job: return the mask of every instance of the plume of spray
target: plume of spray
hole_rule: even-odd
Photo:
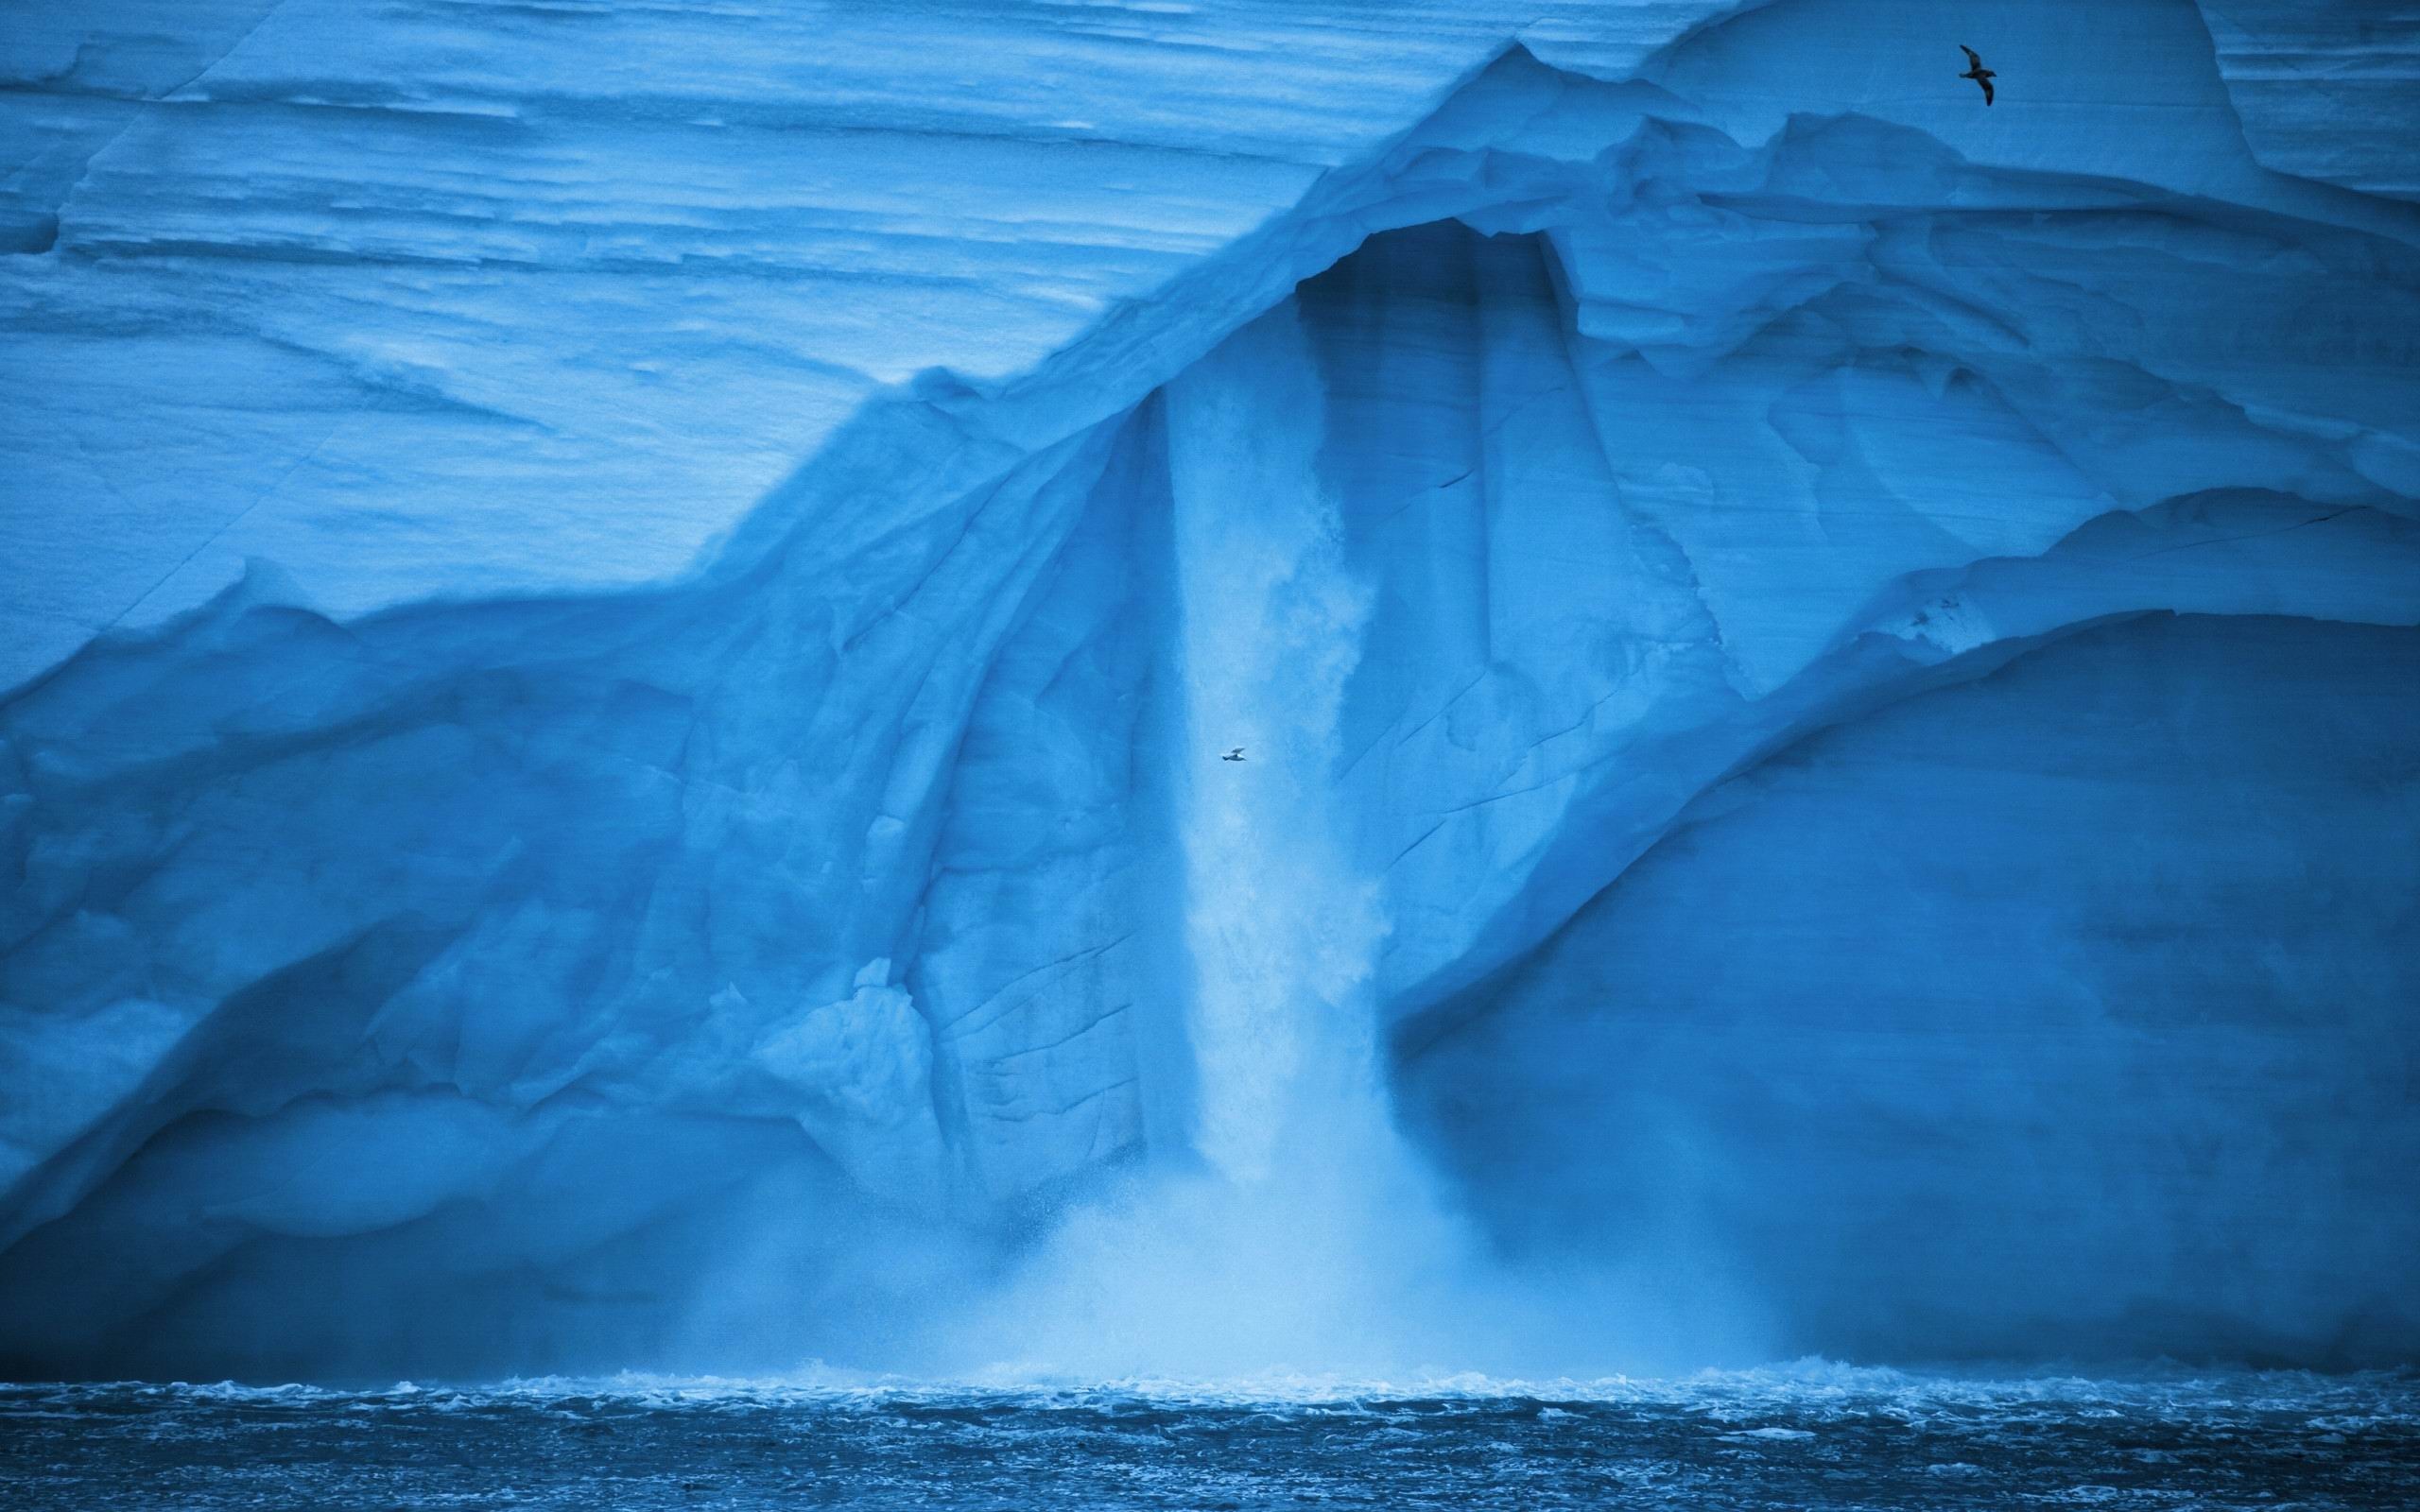
[[[1176,593],[1173,670],[1182,703],[1166,755],[1183,897],[1168,939],[1170,997],[1181,1000],[1185,1073],[1160,1081],[1191,1089],[1175,1149],[1155,1135],[1151,1158],[1062,1210],[1001,1276],[985,1256],[896,1243],[878,1268],[887,1287],[855,1304],[873,1366],[1004,1384],[1131,1381],[1246,1387],[1467,1382],[1473,1370],[1518,1379],[1764,1357],[1729,1279],[1708,1274],[1685,1245],[1646,1246],[1637,1255],[1505,1263],[1443,1198],[1434,1174],[1394,1125],[1379,1033],[1374,971],[1390,929],[1381,880],[1356,858],[1340,778],[1343,713],[1375,597],[1348,560],[1337,501],[1322,479],[1325,390],[1290,302],[1241,330],[1163,390]]]
[[[1321,429],[1319,389],[1288,309],[1251,326],[1167,390],[1167,432],[1180,602],[1180,651],[1188,738],[1179,748],[1180,831],[1186,886],[1184,934],[1192,984],[1186,1022],[1199,1084],[1194,1145],[1208,1163],[1240,1187],[1265,1187],[1283,1154],[1295,1163],[1307,1152],[1302,1120],[1377,1115],[1369,984],[1387,927],[1374,880],[1357,875],[1337,829],[1331,782],[1346,684],[1358,661],[1371,595],[1346,570],[1335,506],[1314,470]],[[1231,745],[1245,748],[1246,763],[1207,763],[1197,752]]]
[[[1374,968],[1388,929],[1377,880],[1356,870],[1333,791],[1346,684],[1359,657],[1373,595],[1346,565],[1337,508],[1315,466],[1323,432],[1322,387],[1292,308],[1286,305],[1240,332],[1166,390],[1184,730],[1174,786],[1184,884],[1185,1035],[1193,1058],[1192,1161],[1153,1164],[1115,1197],[1073,1211],[1000,1301],[1010,1334],[994,1341],[1011,1371],[1033,1376],[1224,1379],[1293,1373],[1380,1376],[1466,1355],[1461,1281],[1472,1257],[1389,1114],[1374,1027]],[[1244,762],[1219,762],[1219,752],[1240,745]]]

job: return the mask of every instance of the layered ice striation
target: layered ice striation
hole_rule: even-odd
[[[1060,1211],[1139,1170],[1300,1196],[1322,1160],[1400,1181],[1386,1103],[1487,1254],[1609,1365],[1631,1337],[1751,1353],[2210,1353],[2328,1363],[2411,1354],[2420,1034],[2420,210],[2410,198],[2409,119],[2350,104],[2404,89],[2406,17],[2230,3],[1974,7],[1962,38],[1884,0],[1575,8],[1539,19],[1407,11],[1387,46],[1317,9],[1043,8],[829,18],[398,7],[372,19],[297,0],[159,16],[137,6],[14,34],[5,430],[12,692],[0,708],[0,1357],[14,1371],[351,1373],[906,1359],[913,1336]],[[2001,71],[1996,107],[1955,77],[1962,40]],[[1381,1229],[1344,1247],[1383,1273]]]

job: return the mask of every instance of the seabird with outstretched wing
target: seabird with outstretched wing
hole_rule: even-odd
[[[1969,70],[1958,77],[1974,79],[1980,85],[1987,108],[1993,103],[1995,92],[1991,81],[1996,76],[1995,71],[1984,68],[1979,56],[1970,46],[1960,44],[1970,64]]]

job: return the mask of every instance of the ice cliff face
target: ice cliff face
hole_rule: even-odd
[[[1478,12],[1391,17],[1382,61],[1343,12],[1043,9],[829,19],[287,5],[153,16],[131,8],[15,32],[6,426],[12,693],[0,707],[0,1349],[14,1369],[333,1371],[864,1359],[1043,1216],[1121,1169],[1198,1163],[1245,1185],[1301,1162],[1373,1054],[1406,1125],[1505,1263],[1571,1276],[1570,1307],[1651,1309],[1763,1351],[2221,1351],[2327,1362],[2411,1353],[2420,901],[2420,213],[2398,52],[2411,21],[2374,8],[1996,5],[1950,38],[1897,4],[1584,7],[1526,27]],[[1962,40],[2002,72],[1996,108],[1954,77]]]

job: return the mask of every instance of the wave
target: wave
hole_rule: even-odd
[[[2252,1417],[2279,1413],[2319,1414],[2349,1424],[2420,1420],[2420,1369],[2325,1374],[2298,1369],[2210,1368],[2155,1360],[2116,1371],[2035,1366],[1921,1369],[1858,1365],[1813,1357],[1752,1368],[1703,1371],[1668,1377],[1519,1378],[1458,1371],[1379,1379],[1277,1372],[1207,1381],[1144,1376],[1095,1381],[985,1375],[933,1380],[814,1365],[778,1376],[738,1377],[624,1372],[608,1375],[519,1377],[483,1383],[397,1383],[377,1386],[287,1383],[98,1382],[0,1383],[0,1417],[107,1403],[420,1412],[544,1408],[588,1411],[674,1410],[976,1408],[1003,1411],[1249,1410],[1392,1413],[1507,1408],[1528,1411],[1620,1408],[1691,1411],[1720,1424],[1781,1415],[1802,1419],[1889,1414],[1912,1421],[1943,1412],[1979,1411],[2002,1418],[2037,1411],[2065,1418],[2100,1410],[2129,1416]]]

